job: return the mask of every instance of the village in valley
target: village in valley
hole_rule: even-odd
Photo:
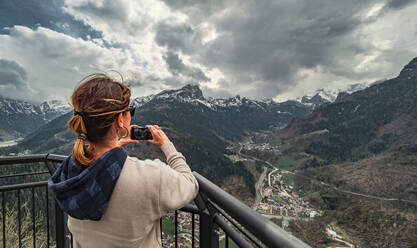
[[[273,168],[268,162],[256,186],[257,195],[254,203],[251,208],[270,219],[275,218],[282,219],[281,227],[288,231],[287,227],[290,225],[291,220],[300,219],[309,219],[321,215],[322,212],[308,201],[300,196],[301,189],[295,187],[287,180],[292,176],[292,172],[274,167]],[[177,228],[179,247],[191,247],[192,231],[192,215],[189,213],[178,211],[177,216]],[[249,138],[248,142],[241,144],[239,148],[229,148],[237,153],[226,156],[233,161],[245,161],[257,158],[249,158],[241,153],[242,150],[271,150],[276,149],[268,144],[254,144]],[[175,234],[175,213],[169,213],[163,221],[163,238],[162,236],[163,247],[169,247],[174,244]],[[195,215],[195,222],[194,226],[196,234],[198,232],[199,216]],[[219,237],[221,244],[224,235],[219,228]],[[198,247],[198,237],[195,241],[195,247]]]
[[[258,158],[244,154],[242,154],[242,150],[247,152],[256,151],[275,153],[280,153],[283,148],[279,146],[268,143],[254,143],[250,137],[246,142],[239,144],[239,147],[229,147],[229,150],[235,151],[237,155],[227,156],[235,161],[242,161],[253,160],[261,162],[265,164],[264,171],[260,177],[256,189],[257,196],[254,205],[251,207],[258,212],[269,218],[282,218],[286,219],[303,218],[313,218],[321,214],[321,211],[307,200],[302,197],[302,189],[297,187],[294,183],[294,179],[295,173],[292,172],[279,167],[267,161],[263,161]],[[289,223],[287,221],[282,223]]]
[[[312,204],[301,197],[299,195],[293,186],[287,184],[283,179],[283,172],[278,169],[270,171],[264,181],[260,192],[262,199],[254,208],[258,212],[270,217],[276,216],[277,217],[314,218],[315,216],[320,215],[320,210],[316,209]]]

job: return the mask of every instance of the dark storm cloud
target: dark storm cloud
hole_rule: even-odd
[[[389,0],[387,4],[388,7],[395,9],[399,9],[405,7],[410,4],[415,3],[417,3],[417,1],[415,0]]]
[[[223,39],[227,41],[226,48],[220,40],[220,44],[214,44],[214,48],[207,49],[209,56],[212,60],[220,56],[220,61],[226,61],[225,67],[233,69],[232,73],[239,71],[247,71],[249,75],[253,75],[255,79],[265,81],[266,86],[275,94],[294,83],[294,75],[299,68],[314,68],[319,65],[327,67],[330,65],[337,66],[337,62],[333,60],[341,51],[348,57],[357,53],[351,50],[360,48],[349,40],[348,34],[361,24],[359,20],[354,18],[354,14],[364,7],[364,4],[346,4],[334,1],[330,4],[326,1],[303,2],[303,4],[296,4],[288,2],[284,4],[278,3],[274,4],[263,1],[263,4],[246,6],[252,11],[246,16],[240,11],[219,21],[217,26],[235,34],[228,39]],[[211,52],[221,47],[222,51],[212,56]],[[343,46],[348,44],[348,47]]]
[[[200,33],[195,31],[190,25],[186,24],[175,24],[169,23],[164,21],[164,22],[158,24],[156,30],[156,34],[155,39],[158,44],[162,46],[167,46],[170,50],[181,51],[184,53],[194,53],[197,48],[201,47],[201,40],[202,38]]]
[[[14,61],[4,59],[0,59],[0,95],[7,98],[23,100],[30,101],[34,101],[38,100],[39,95],[32,90],[28,84],[28,78],[26,70],[20,65]]]
[[[370,1],[330,1],[326,0],[316,1],[265,1],[243,2],[227,11],[227,14],[215,16],[213,21],[217,31],[220,35],[214,40],[197,48],[192,45],[201,44],[201,37],[191,27],[181,26],[173,26],[169,24],[161,24],[156,37],[159,44],[164,45],[174,51],[179,51],[199,56],[204,64],[210,67],[217,66],[237,83],[243,85],[262,80],[267,97],[274,96],[294,83],[296,71],[301,68],[314,68],[318,66],[330,66],[329,70],[339,71],[339,62],[333,59],[341,55],[349,57],[354,56],[361,47],[352,40],[351,32],[361,25],[361,21],[354,15],[369,5]],[[190,8],[185,5],[187,1],[182,5],[178,3],[170,5],[187,12]],[[199,5],[195,3],[192,8],[199,7],[203,12],[208,5],[203,2]]]
[[[0,85],[14,86],[14,87],[18,88],[27,87],[27,73],[23,67],[22,67],[17,63],[16,62],[4,59],[0,59]]]
[[[189,66],[185,65],[181,59],[177,54],[170,52],[168,52],[166,56],[164,58],[168,66],[169,71],[174,75],[176,76],[180,75],[187,76],[198,82],[206,82],[211,80],[205,75],[201,69],[197,67]]]
[[[300,69],[316,70],[320,68],[326,73],[353,79],[362,77],[353,68],[357,65],[355,59],[358,54],[365,53],[373,48],[365,38],[357,37],[355,31],[359,29],[365,24],[376,20],[363,18],[364,11],[373,7],[376,2],[371,0],[340,1],[324,0],[308,1],[304,0],[278,1],[260,0],[258,1],[224,1],[222,5],[225,9],[218,9],[208,1],[165,1],[168,5],[187,14],[191,19],[190,24],[195,22],[194,26],[177,26],[165,23],[160,25],[156,38],[159,44],[167,47],[172,51],[180,51],[200,59],[199,61],[209,68],[215,67],[220,68],[227,78],[242,88],[248,85],[258,87],[257,95],[267,94],[263,97],[273,97],[295,85],[300,78],[295,76]],[[202,35],[197,35],[196,29],[200,24],[201,19],[194,14],[198,12],[213,14],[207,18],[213,23],[218,34],[217,38],[207,43],[202,42]],[[416,1],[406,1],[392,0],[388,4],[393,8],[399,8]]]
[[[64,33],[74,37],[80,37],[84,39],[88,37],[95,38],[101,37],[101,34],[90,27],[81,22],[74,20],[74,18],[68,14],[62,11],[63,4],[63,0],[26,0],[22,1],[10,0],[0,0],[0,33],[8,33],[7,27],[12,27],[16,25],[26,26],[33,29],[40,26],[54,30],[58,32]]]

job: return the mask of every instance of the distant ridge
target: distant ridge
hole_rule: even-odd
[[[357,91],[363,90],[371,86],[381,83],[385,81],[385,79],[369,84],[365,83],[358,83],[352,84],[343,89],[333,90],[319,89],[315,91],[315,93],[311,95],[307,95],[296,99],[306,105],[312,106],[314,109],[322,105],[322,104],[329,103],[337,101],[342,97],[353,93]]]
[[[378,153],[391,148],[397,148],[404,144],[413,143],[417,140],[417,57],[403,68],[399,75],[395,78],[374,84],[370,87],[363,90],[341,96],[336,102],[323,105],[310,114],[296,119],[286,128],[279,133],[280,138],[291,137],[325,129],[329,131],[327,135],[312,141],[308,149],[313,154],[324,157],[330,161],[341,161],[360,158],[370,153]]]
[[[20,137],[24,137],[28,134],[34,131],[49,121],[70,111],[71,107],[69,105],[57,100],[50,101],[46,101],[38,105],[29,103],[24,101],[16,100],[0,97],[0,141],[14,139]]]
[[[246,107],[260,110],[261,111],[280,111],[280,113],[284,113],[287,106],[297,106],[301,111],[307,110],[307,112],[312,109],[310,105],[306,105],[295,101],[288,101],[280,103],[275,103],[272,99],[262,100],[254,100],[238,95],[228,98],[205,98],[201,90],[198,85],[186,85],[178,90],[165,90],[158,94],[142,97],[138,97],[131,102],[137,107],[141,107],[149,102],[177,102],[188,103],[197,106],[203,106],[213,111],[226,111],[232,108],[237,109],[242,107]],[[286,114],[295,114],[290,111]]]

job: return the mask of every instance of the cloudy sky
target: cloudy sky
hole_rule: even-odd
[[[113,70],[119,71],[133,90],[134,96],[144,96],[166,89],[175,89],[189,83],[199,84],[205,96],[224,97],[238,94],[257,99],[273,98],[280,101],[311,93],[320,88],[339,89],[354,83],[371,83],[377,80],[396,76],[404,65],[417,55],[417,0],[196,0],[0,0],[0,95],[37,102],[54,99],[67,100],[79,80],[90,73]]]

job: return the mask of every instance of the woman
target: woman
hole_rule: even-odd
[[[128,156],[127,151],[121,146],[139,141],[130,139],[130,127],[139,127],[130,124],[134,111],[134,107],[129,107],[131,90],[123,84],[112,80],[104,75],[96,75],[91,77],[79,86],[72,95],[72,102],[74,109],[74,115],[68,123],[69,128],[79,135],[73,149],[72,155],[67,158],[48,181],[48,186],[52,190],[59,205],[69,215],[68,222],[68,227],[73,235],[74,247],[161,247],[159,219],[169,211],[180,208],[194,199],[198,191],[198,184],[181,153],[177,152],[174,146],[165,134],[157,125],[147,126],[154,137],[149,142],[160,147],[167,158],[167,165],[159,160],[142,160]]]

